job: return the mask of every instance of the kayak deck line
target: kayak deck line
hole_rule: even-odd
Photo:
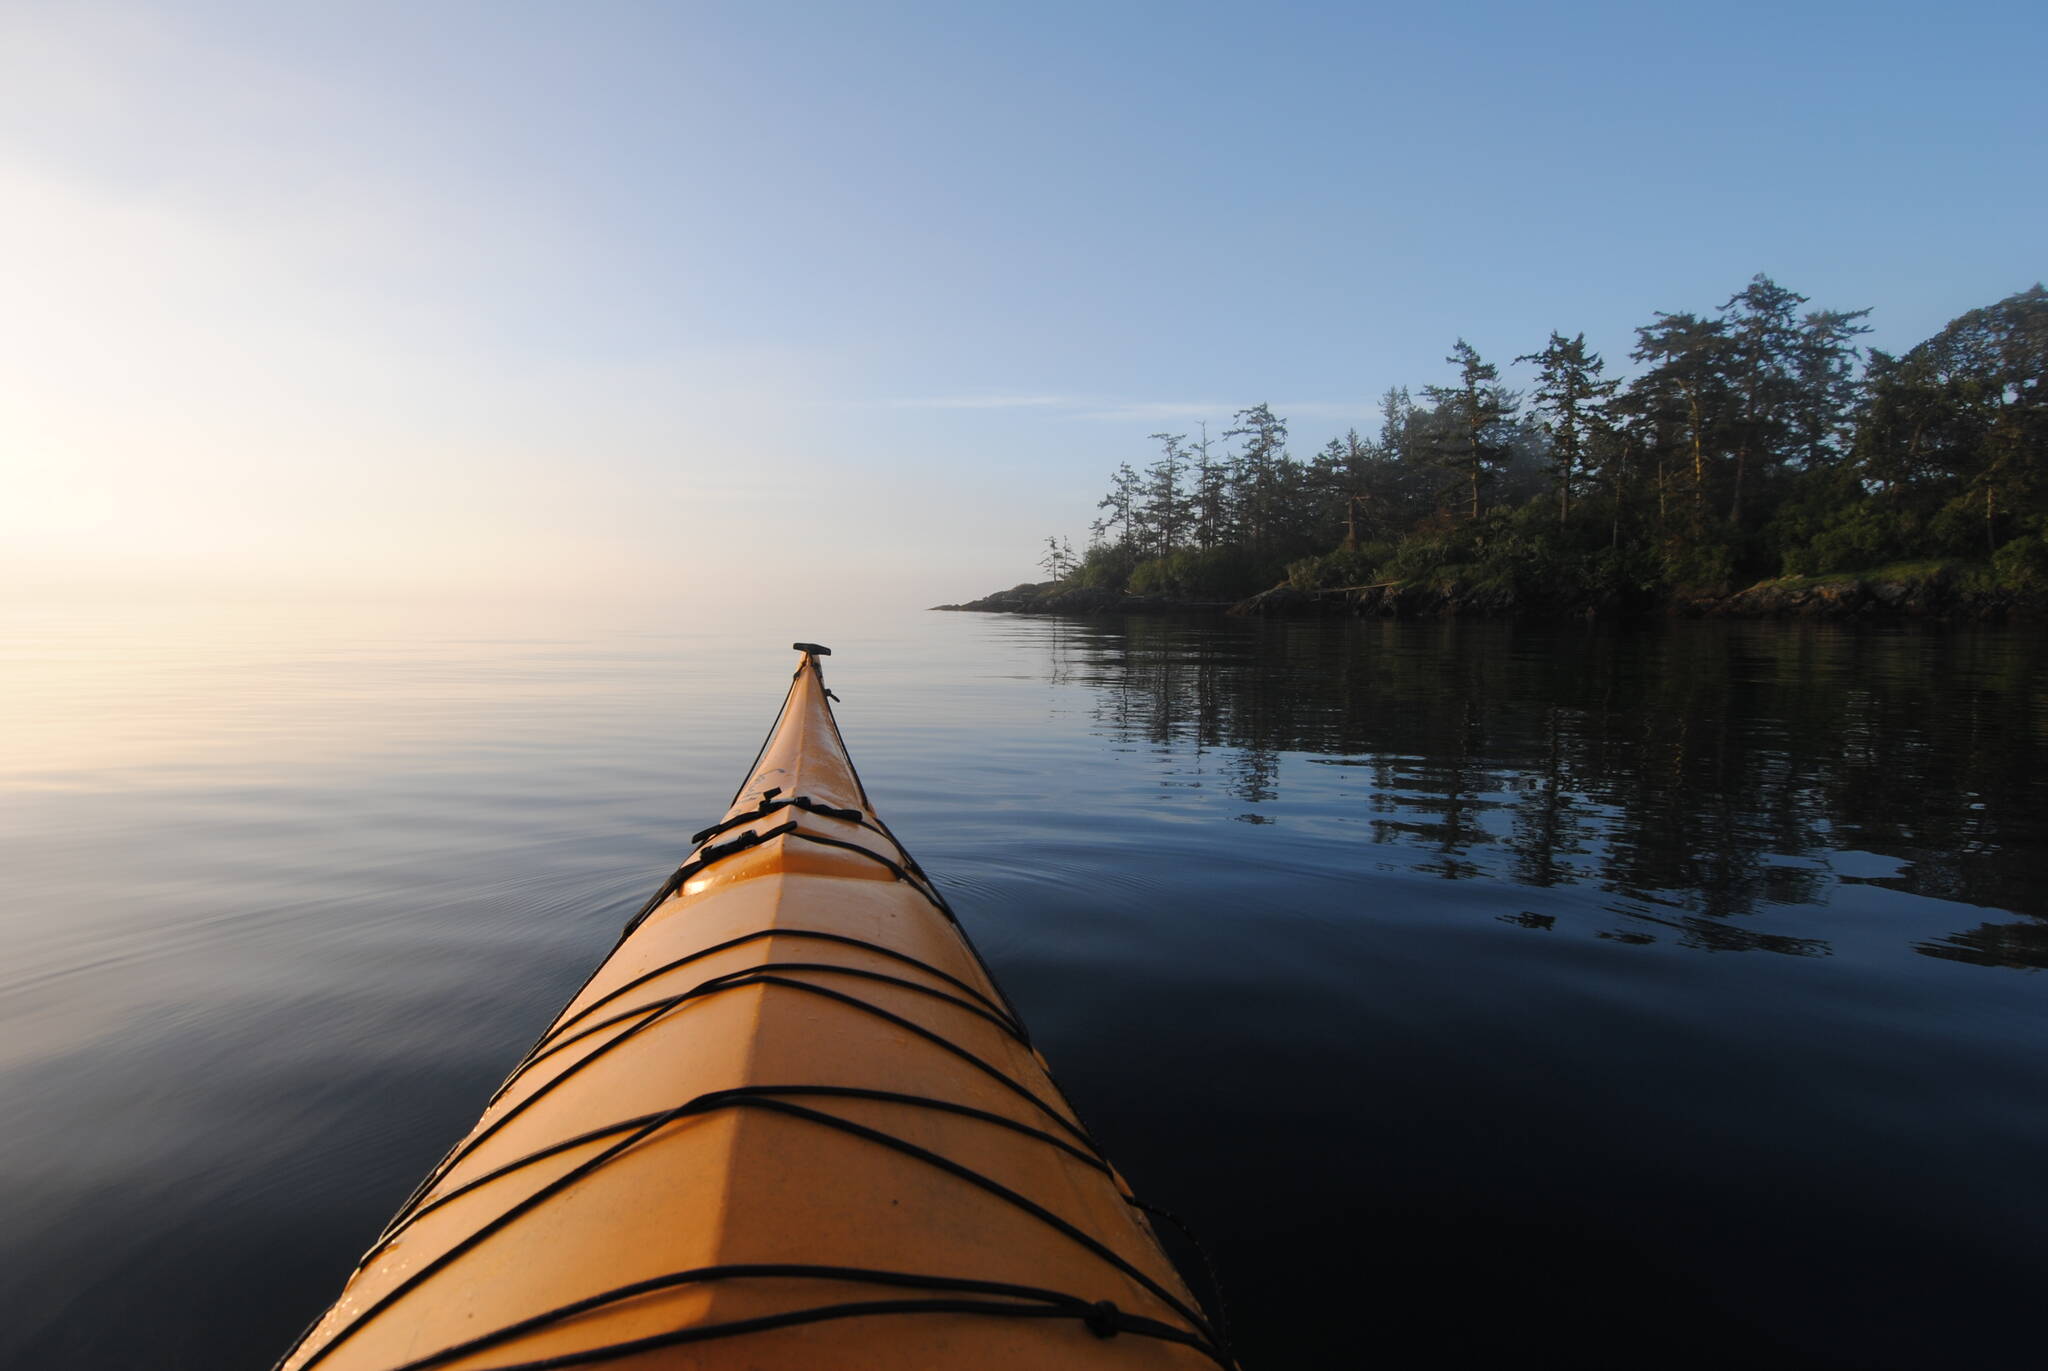
[[[1215,1324],[1167,1257],[1140,1202],[1088,1132],[938,888],[873,809],[840,733],[818,662],[830,649],[799,642],[802,658],[776,719],[724,819],[691,836],[692,849],[488,1100],[475,1127],[433,1167],[360,1259],[337,1301],[277,1363],[278,1371],[535,1371],[602,1364],[637,1371],[831,1365],[1174,1368],[1235,1365]]]

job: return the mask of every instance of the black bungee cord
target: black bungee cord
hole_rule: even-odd
[[[765,791],[757,809],[694,834],[695,851],[626,924],[613,951],[707,866],[782,836],[847,850],[878,862],[942,913],[996,996],[993,1000],[959,978],[908,954],[862,939],[819,930],[769,928],[742,934],[642,973],[551,1024],[492,1095],[491,1109],[536,1065],[611,1028],[620,1028],[451,1149],[408,1198],[357,1264],[358,1272],[422,1215],[548,1158],[610,1139],[597,1153],[508,1207],[364,1307],[300,1365],[308,1371],[362,1327],[485,1239],[671,1125],[724,1108],[757,1108],[849,1134],[957,1176],[1054,1229],[1139,1285],[1189,1323],[1187,1329],[1065,1292],[958,1277],[825,1265],[745,1264],[705,1267],[653,1277],[546,1311],[390,1369],[424,1371],[624,1300],[689,1284],[732,1279],[824,1279],[954,1293],[955,1297],[852,1301],[689,1327],[537,1360],[500,1365],[495,1371],[542,1371],[596,1364],[666,1347],[844,1318],[940,1313],[1076,1319],[1101,1339],[1126,1334],[1188,1346],[1222,1367],[1235,1368],[1224,1329],[1098,1239],[986,1175],[885,1131],[793,1102],[795,1097],[875,1100],[969,1117],[1033,1139],[1109,1176],[1118,1196],[1134,1208],[1166,1219],[1187,1236],[1207,1268],[1212,1296],[1220,1297],[1207,1253],[1178,1218],[1131,1195],[1078,1119],[1004,993],[950,908],[901,843],[878,818],[779,791]],[[548,1144],[435,1196],[432,1190],[501,1127],[590,1063],[696,999],[755,984],[822,996],[896,1025],[966,1062],[1028,1102],[1076,1141],[958,1101],[857,1087],[806,1083],[742,1087],[706,1093],[671,1109],[625,1119]],[[951,1039],[864,999],[782,973],[849,976],[909,990],[985,1020],[1033,1054],[1065,1112]],[[810,938],[878,953],[960,990],[968,999],[899,976],[831,963],[772,961],[709,978],[689,989],[619,1010],[592,1024],[593,1012],[687,964],[746,943],[774,937]],[[715,845],[706,840],[784,809],[855,824],[886,839],[904,859],[900,862],[861,844],[804,830],[798,818]],[[828,710],[827,716],[864,806],[868,796]],[[754,760],[756,769],[787,708],[808,656]],[[610,963],[609,953],[569,1000],[572,1007]],[[320,1324],[316,1319],[276,1364],[281,1370]]]

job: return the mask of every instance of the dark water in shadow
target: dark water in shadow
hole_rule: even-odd
[[[930,614],[849,627],[510,626],[45,624],[9,649],[20,740],[0,777],[8,961],[0,973],[1,1364],[87,1368],[261,1366],[334,1291],[353,1258],[735,783],[779,695],[790,637],[825,635],[847,735],[879,806],[948,891],[1092,1126],[1141,1193],[1185,1215],[1215,1256],[1249,1366],[1323,1365],[1397,1347],[1405,1364],[2033,1366],[2048,1146],[2048,895],[2048,642],[2028,632],[1846,632],[1804,625],[1677,626],[1639,633],[1490,625],[1284,625],[1150,620],[1081,624]]]

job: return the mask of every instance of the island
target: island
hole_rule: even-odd
[[[1115,470],[1083,551],[1050,535],[1038,563],[1047,577],[939,609],[1019,613],[1227,612],[1246,615],[1420,617],[1479,615],[2035,619],[2048,610],[2048,292],[2040,284],[1963,315],[1900,356],[1860,346],[1870,310],[1807,309],[1808,299],[1760,274],[1711,312],[1660,313],[1636,331],[1630,376],[1613,376],[1582,334],[1552,333],[1541,348],[1513,359],[1531,368],[1534,386],[1516,390],[1463,338],[1449,352],[1449,382],[1386,391],[1372,437],[1352,428],[1303,459],[1289,449],[1289,423],[1263,402],[1239,411],[1218,436],[1157,432],[1154,459]]]

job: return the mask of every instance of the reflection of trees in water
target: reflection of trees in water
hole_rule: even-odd
[[[1566,751],[1566,719],[1555,705],[1546,711],[1544,730],[1545,752],[1541,771],[1518,779],[1516,786],[1525,796],[1515,807],[1514,834],[1508,843],[1515,859],[1514,876],[1520,883],[1541,887],[1574,883],[1581,868],[1566,859],[1587,856],[1599,831],[1595,816],[1581,794],[1588,786]]]
[[[1254,806],[1278,798],[1279,755],[1274,750],[1257,747],[1248,747],[1237,750],[1225,760],[1223,769],[1229,793]],[[1244,817],[1262,822],[1264,817],[1255,813]]]
[[[1916,950],[1928,956],[1974,964],[2039,969],[2048,968],[2048,923],[2030,921],[2000,924],[1989,923],[1948,935],[1943,939],[1916,944]]]
[[[2040,880],[2048,843],[2048,703],[2042,638],[2022,633],[1849,631],[1809,625],[1683,625],[1635,633],[1540,625],[1196,623],[1133,619],[1116,628],[1090,627],[1064,645],[1065,671],[1095,689],[1097,719],[1116,738],[1147,740],[1178,763],[1205,764],[1214,751],[1221,785],[1255,811],[1285,793],[1283,754],[1359,769],[1374,841],[1416,850],[1418,867],[1451,878],[1486,875],[1540,888],[1589,882],[1620,895],[1633,918],[1691,946],[1815,953],[1818,943],[1748,934],[1728,920],[1771,904],[1823,904],[1835,879],[1829,854],[1851,849],[1897,859],[1899,871],[1876,882],[1919,894],[2048,917]],[[1931,956],[2006,966],[2048,965],[2048,924],[1990,924],[1919,949]]]

